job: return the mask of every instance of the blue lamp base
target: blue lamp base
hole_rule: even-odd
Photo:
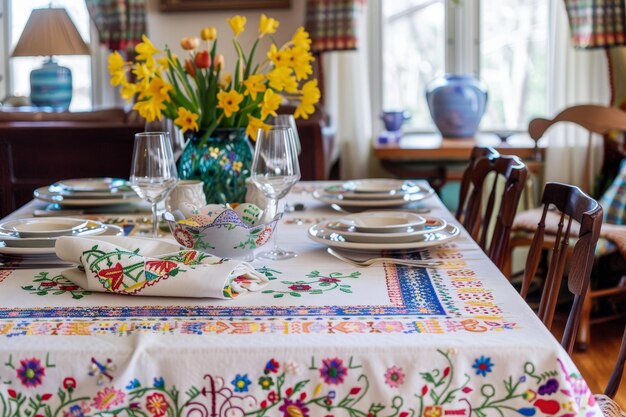
[[[57,110],[68,110],[72,97],[72,78],[70,69],[65,67],[60,66],[50,58],[43,64],[42,68],[33,70],[30,75],[31,93],[31,102],[33,106],[51,107]]]

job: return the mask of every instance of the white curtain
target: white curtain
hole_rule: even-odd
[[[345,179],[365,178],[367,175],[372,127],[368,64],[367,25],[367,11],[364,6],[362,19],[359,20],[359,43],[358,50],[354,51],[328,52],[324,54],[324,66],[325,86],[324,97],[326,109],[331,117],[331,122],[335,130],[335,139],[339,146],[335,148],[340,152],[340,178]]]
[[[551,1],[551,16],[553,32],[550,41],[551,55],[549,65],[548,117],[552,117],[565,108],[578,104],[593,104],[610,105],[610,92],[607,60],[604,50],[575,50],[570,40],[570,30],[563,1]],[[569,124],[560,124],[550,129],[547,134],[548,146],[545,165],[545,180],[563,182],[577,185],[591,192],[587,185],[582,183],[589,136],[586,130]],[[599,172],[602,155],[602,141],[600,137],[594,137],[591,149],[591,179]]]

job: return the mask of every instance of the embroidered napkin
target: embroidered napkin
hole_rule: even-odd
[[[61,259],[78,264],[78,267],[66,270],[63,275],[86,290],[98,292],[110,292],[129,295],[210,298],[231,299],[242,293],[260,290],[268,284],[268,278],[254,270],[252,266],[244,262],[219,258],[199,251],[182,248],[176,244],[155,240],[115,236],[95,237],[61,237],[57,239],[55,247],[56,253]]]

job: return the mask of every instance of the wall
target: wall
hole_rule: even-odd
[[[207,26],[213,26],[217,28],[218,34],[218,51],[224,55],[226,71],[233,72],[237,56],[232,42],[233,34],[231,29],[226,20],[231,17],[238,14],[248,17],[245,31],[239,35],[239,40],[245,53],[249,53],[251,47],[258,34],[258,22],[261,12],[278,20],[280,24],[274,38],[279,45],[289,40],[297,28],[304,24],[305,0],[291,0],[291,9],[228,10],[215,12],[211,11],[191,12],[173,12],[163,13],[159,11],[159,0],[149,0],[147,13],[148,23],[148,34],[155,47],[161,49],[167,44],[181,59],[186,55],[178,43],[183,37],[192,36],[198,36],[201,29]],[[256,55],[258,59],[265,55],[271,42],[267,35],[258,48]]]

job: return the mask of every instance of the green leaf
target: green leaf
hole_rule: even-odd
[[[289,294],[294,297],[301,297],[301,294],[297,292],[290,292]]]
[[[278,293],[274,295],[274,298],[281,298],[285,295],[282,293]]]
[[[340,288],[340,291],[342,291],[346,293],[352,293],[352,291],[346,288]]]

